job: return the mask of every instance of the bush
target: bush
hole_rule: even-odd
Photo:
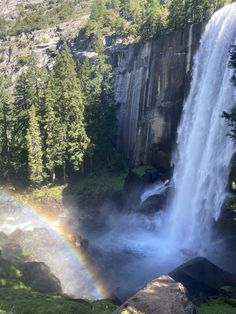
[[[20,56],[18,59],[17,65],[21,67],[25,66],[28,62],[29,58],[29,56]]]

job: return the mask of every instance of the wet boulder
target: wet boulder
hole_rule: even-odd
[[[166,200],[166,196],[164,195],[153,195],[149,197],[142,203],[137,207],[137,211],[143,214],[148,215],[152,215],[161,210],[165,207]]]
[[[31,287],[36,291],[43,293],[54,294],[60,295],[62,292],[61,284],[58,278],[53,275],[50,270],[50,269],[45,263],[41,262],[28,262],[23,265],[22,273],[23,275],[23,280],[25,284]]]
[[[124,184],[124,188],[123,190],[125,202],[127,205],[128,206],[134,206],[138,204],[140,195],[143,189],[144,184],[143,183],[142,177],[141,177],[137,174],[131,171],[130,171],[125,180]]]
[[[195,314],[195,307],[191,301],[187,298],[185,287],[181,283],[177,282],[173,279],[168,276],[161,276],[147,284],[144,288],[139,291],[116,310],[113,314],[154,314]]]
[[[194,298],[202,296],[211,296],[219,294],[220,288],[227,285],[234,286],[236,285],[236,275],[226,272],[205,258],[199,257],[191,260],[185,263],[168,274],[171,277],[175,280],[182,283],[186,287],[188,291],[188,295]]]

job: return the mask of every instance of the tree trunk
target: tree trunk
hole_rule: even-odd
[[[53,167],[52,172],[52,182],[54,185],[55,179],[55,169]]]
[[[64,161],[63,166],[63,181],[65,185],[66,182],[66,166]]]

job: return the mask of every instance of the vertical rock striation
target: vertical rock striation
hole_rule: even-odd
[[[131,165],[148,164],[146,163],[158,164],[161,157],[170,155],[175,138],[177,127],[182,109],[183,101],[189,89],[193,56],[198,47],[203,28],[203,24],[196,24],[194,25],[188,25],[183,29],[170,34],[166,34],[162,38],[148,42],[144,44],[133,44],[120,48],[112,48],[110,51],[112,64],[114,71],[114,80],[115,96],[119,109],[118,116],[119,120],[118,135],[118,146]]]

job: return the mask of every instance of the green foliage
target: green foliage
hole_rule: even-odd
[[[15,172],[21,171],[23,176],[29,175],[27,174],[32,172],[28,170],[28,162],[32,153],[29,143],[29,136],[31,136],[33,131],[30,125],[29,113],[33,105],[35,110],[35,115],[38,115],[41,109],[44,98],[44,90],[46,77],[44,71],[37,67],[37,61],[34,55],[29,57],[27,64],[28,69],[19,76],[16,83],[14,93],[13,113],[14,117],[13,124],[13,132],[11,144],[12,146],[12,155]],[[37,123],[33,124],[40,128],[41,120],[37,118]],[[41,137],[41,133],[39,128],[34,135]],[[40,142],[37,138],[38,144]]]
[[[229,1],[221,0],[188,0],[184,1],[180,0],[172,0],[170,2],[169,11],[170,15],[169,26],[174,29],[181,28],[184,24],[189,23],[194,23],[202,21],[207,19],[210,15],[214,13],[214,11],[223,6],[223,5]]]
[[[28,127],[26,137],[28,156],[29,179],[32,184],[40,184],[43,180],[43,163],[42,156],[43,158],[42,147],[41,136],[38,119],[36,115],[36,110],[34,105],[32,105],[28,112],[29,116],[28,121]]]
[[[133,40],[145,40],[156,37],[169,30],[183,27],[184,24],[198,22],[206,19],[217,9],[226,3],[230,2],[230,0],[161,0],[96,0],[92,1],[80,0],[52,0],[45,3],[18,5],[19,15],[14,19],[6,21],[2,16],[0,19],[0,38],[5,38],[6,35],[16,35],[25,32],[29,32],[54,26],[64,22],[76,20],[85,15],[91,13],[85,28],[86,35],[96,34],[99,38],[106,34],[112,34],[114,39],[120,38],[124,40],[130,39]]]
[[[14,20],[4,24],[8,26],[8,29],[2,31],[5,36],[5,34],[16,35],[22,32],[30,32],[30,31],[42,29],[57,25],[59,23],[75,20],[88,13],[90,6],[90,1],[67,0],[65,1],[56,0],[54,1],[49,1],[49,4],[32,4],[17,6],[21,14]],[[2,24],[0,19],[0,37],[1,35],[1,24]]]
[[[231,197],[227,199],[226,205],[226,209],[232,212],[232,217],[235,222],[236,220],[236,199],[235,197]]]
[[[15,264],[6,260],[1,257],[0,258],[0,276],[1,280],[5,279],[10,280],[19,280],[21,277],[21,271],[19,267]],[[2,283],[3,285],[3,280]]]
[[[45,141],[44,147],[45,161],[45,167],[50,174],[53,182],[55,179],[55,167],[62,165],[62,160],[65,153],[65,136],[63,127],[60,123],[60,118],[56,114],[55,105],[56,107],[56,98],[55,100],[56,88],[52,77],[50,77],[46,91],[45,104],[44,120],[43,127],[44,125]]]
[[[1,176],[4,178],[8,178],[9,174],[11,170],[12,148],[13,129],[14,117],[12,104],[10,94],[6,90],[7,87],[3,78],[4,77],[0,77],[0,158],[0,166]]]
[[[3,19],[5,18],[1,16],[0,19],[0,39],[4,39],[7,34],[7,23],[5,19]]]
[[[89,302],[85,300],[81,301],[71,301],[59,296],[48,295],[36,292],[22,282],[21,268],[21,264],[17,265],[0,257],[0,313],[31,314],[52,314],[56,313],[67,314],[72,314],[76,313],[81,314],[89,313],[100,314],[111,314],[117,307],[109,301],[103,300],[99,301]]]
[[[85,28],[85,33],[89,36],[95,34],[100,37],[109,33],[112,35],[114,39],[120,38],[124,40],[148,40],[157,37],[166,32],[183,27],[187,23],[193,23],[205,20],[217,9],[230,1],[224,0],[167,0],[162,1],[156,0],[107,0],[99,1],[97,0],[93,3],[91,16]]]
[[[117,124],[116,123],[116,107],[112,87],[112,71],[111,67],[107,62],[107,57],[101,52],[92,67],[90,67],[88,59],[85,59],[79,68],[79,75],[81,82],[82,90],[84,91],[83,96],[85,104],[85,112],[86,130],[90,140],[90,144],[87,153],[87,159],[91,165],[95,163],[98,165],[107,166],[116,153],[114,145]]]
[[[236,45],[232,46],[230,53],[231,58],[230,61],[230,65],[233,70],[232,82],[234,85],[235,87],[236,85]]]
[[[55,186],[51,185],[47,185],[38,188],[31,191],[32,194],[31,194],[34,199],[42,199],[47,200],[47,199],[51,200],[53,199],[62,200],[62,196],[65,185],[57,185]]]
[[[66,194],[78,197],[80,203],[84,205],[89,205],[98,207],[96,206],[104,200],[104,196],[111,195],[115,192],[119,192],[122,191],[125,179],[128,173],[127,168],[119,171],[115,171],[108,169],[102,169],[85,177],[81,178],[75,183],[71,183],[65,191],[65,195]]]
[[[109,301],[96,301],[92,302],[80,301],[71,301],[67,300],[62,297],[57,297],[26,290],[20,289],[5,288],[0,290],[0,308],[3,312],[1,313],[24,314],[66,314],[88,314],[111,314],[117,307]]]
[[[34,55],[27,57],[26,68],[17,79],[14,90],[14,101],[12,102],[8,96],[4,84],[0,82],[0,128],[0,147],[1,157],[0,161],[1,177],[6,178],[10,172],[12,177],[23,178],[28,178],[27,184],[38,185],[47,180],[53,182],[57,179],[66,181],[68,177],[83,169],[83,173],[93,171],[93,165],[102,167],[107,166],[116,154],[114,145],[116,130],[116,108],[112,90],[112,71],[104,54],[100,53],[96,61],[92,65],[87,58],[77,69],[68,46],[64,45],[56,57],[52,70],[48,72],[37,67],[37,60]]]
[[[168,21],[169,13],[167,7],[163,5],[160,5],[158,0],[152,0],[150,5],[147,9],[146,11],[145,18],[140,28],[140,35],[143,40],[147,40],[157,36],[162,33],[166,29],[168,25]]]
[[[29,58],[29,56],[20,56],[18,59],[18,64],[17,62],[18,66],[20,66],[21,67],[27,65]]]
[[[217,299],[209,301],[208,303],[202,304],[197,308],[197,314],[236,314],[236,309],[235,307],[231,305],[226,303],[224,298],[222,297],[218,297]]]
[[[222,286],[220,290],[224,293],[236,293],[236,287],[230,286]]]
[[[132,172],[133,172],[139,175],[140,176],[142,176],[151,171],[155,169],[155,168],[149,165],[143,165],[145,166],[141,166],[133,168],[132,167]]]
[[[78,171],[83,161],[85,152],[89,142],[85,129],[84,114],[84,108],[83,99],[79,82],[77,76],[75,64],[68,47],[66,45],[61,52],[57,56],[49,81],[45,105],[46,110],[45,111],[44,128],[46,131],[46,161],[47,159],[46,167],[50,173],[54,172],[56,166],[63,166],[64,170],[67,162],[71,165],[75,171]]]
[[[226,121],[230,128],[230,133],[228,134],[232,139],[235,143],[236,141],[236,110],[235,105],[230,112],[223,112],[222,116]],[[236,88],[236,46],[233,46],[230,53],[231,57],[229,66],[230,65],[232,67],[233,71],[233,75],[231,81],[232,79],[232,83]]]

